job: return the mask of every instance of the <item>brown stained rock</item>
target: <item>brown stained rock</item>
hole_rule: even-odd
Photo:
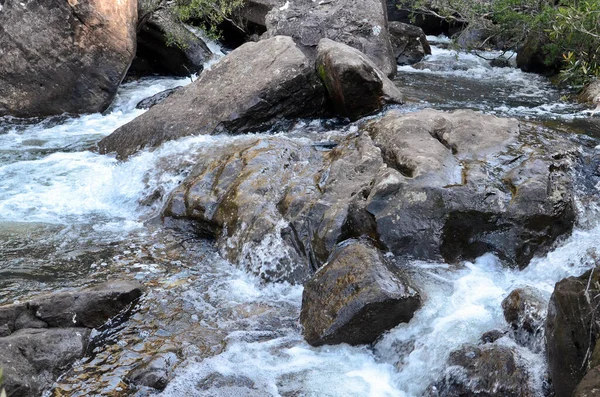
[[[110,0],[85,0],[75,1],[53,0],[27,1],[5,0],[0,15],[0,116],[9,115],[21,117],[46,116],[66,113],[89,113],[103,111],[109,106],[135,54],[136,41],[137,2],[133,0],[118,1]]]
[[[304,336],[308,343],[315,346],[326,344],[334,344],[347,343],[353,345],[372,343],[384,332],[403,322],[408,322],[421,304],[421,299],[417,291],[411,287],[405,276],[388,266],[379,251],[368,243],[351,240],[339,248],[332,256],[327,264],[323,267],[306,283],[304,288],[300,320],[304,328]]]
[[[513,338],[520,344],[538,352],[542,351],[544,342],[543,338],[545,321],[547,312],[547,304],[541,295],[541,293],[533,288],[528,287],[513,290],[502,302],[502,306],[504,313],[504,317],[513,330]]]

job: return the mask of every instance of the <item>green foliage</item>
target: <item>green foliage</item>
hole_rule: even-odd
[[[562,80],[571,84],[580,84],[600,75],[600,0],[594,0],[418,0],[414,1],[406,0],[413,10],[418,13],[434,15],[448,20],[466,24],[471,32],[476,31],[483,36],[477,49],[482,49],[494,44],[508,50],[515,50],[524,44],[526,39],[533,40],[539,44],[548,66],[560,62]]]
[[[0,370],[0,397],[6,397],[6,393],[4,388],[2,388],[3,380],[3,371],[1,367]]]
[[[213,37],[218,36],[218,31],[217,26],[223,21],[228,20],[233,11],[239,8],[244,4],[244,0],[176,0],[174,9],[179,18],[184,22],[188,22],[192,21],[200,26],[206,32]]]

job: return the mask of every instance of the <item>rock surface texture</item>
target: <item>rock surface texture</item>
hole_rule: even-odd
[[[0,102],[0,116],[9,115],[22,117],[45,116],[66,113],[78,114],[104,111],[109,106],[135,54],[136,40],[137,2],[133,0],[114,1],[110,0],[91,0],[73,1],[53,0],[31,1],[5,0],[0,13]]]
[[[138,282],[124,281],[113,281],[98,286],[78,291],[43,295],[25,302],[0,307],[0,366],[4,371],[5,386],[8,396],[39,396],[43,390],[50,386],[62,372],[66,371],[73,362],[85,355],[89,341],[91,329],[99,327],[126,308],[142,295],[142,287]]]
[[[258,43],[247,43],[233,51],[200,76],[198,80],[182,89],[131,122],[121,127],[98,143],[99,151],[103,153],[116,152],[122,159],[145,147],[156,147],[165,141],[189,135],[217,133],[221,132],[240,133],[263,130],[274,125],[279,120],[287,118],[316,115],[322,112],[325,99],[323,86],[318,80],[312,63],[300,50],[289,37],[278,36]]]
[[[578,277],[571,277],[564,279],[557,283],[549,303],[546,330],[547,350],[549,370],[556,397],[564,397],[571,396],[577,385],[584,378],[594,356],[598,337],[600,333],[600,309],[600,268],[595,268]]]
[[[520,288],[512,291],[502,302],[502,307],[504,311],[504,317],[513,330],[513,337],[518,343],[531,349],[532,351],[541,352],[544,345],[544,334],[545,322],[547,311],[547,304],[541,296],[540,292],[532,288]]]
[[[498,345],[486,345],[482,346],[466,345],[451,353],[448,362],[448,367],[442,379],[427,389],[424,397],[478,397],[482,396],[491,397],[533,397],[536,393],[529,387],[529,375],[524,364],[520,363],[516,352],[509,347]]]
[[[299,45],[314,51],[321,39],[328,38],[348,45],[357,49],[368,56],[388,77],[396,74],[396,63],[393,55],[387,23],[386,6],[382,0],[337,0],[327,1],[295,0],[287,2],[284,6],[274,8],[267,16],[266,20],[267,30],[266,36],[271,37],[277,35],[291,36]]]
[[[431,48],[428,42],[425,34],[422,29],[416,26],[400,22],[389,22],[389,31],[391,38],[392,48],[397,64],[402,65],[410,65],[422,60],[425,55],[431,54]]]
[[[357,119],[380,110],[385,103],[403,103],[403,96],[399,89],[383,73],[375,64],[359,51],[347,45],[323,38],[319,43],[317,50],[316,67],[318,75],[323,81],[336,110],[339,115],[353,119]]]
[[[304,287],[300,320],[304,328],[304,336],[309,344],[315,345],[347,343],[353,345],[372,343],[384,332],[403,322],[408,322],[419,307],[421,302],[418,292],[408,284],[405,276],[388,266],[380,252],[368,243],[349,240],[336,250],[327,264],[322,267]]]

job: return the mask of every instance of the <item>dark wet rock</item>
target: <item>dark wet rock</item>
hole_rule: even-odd
[[[314,70],[314,66],[289,37],[278,36],[258,43],[247,43],[228,54],[193,83],[182,89],[131,122],[123,126],[98,143],[100,153],[116,152],[119,157],[125,158],[145,147],[155,147],[168,140],[195,134],[211,134],[223,132],[240,133],[264,130],[274,125],[277,121],[288,118],[316,115],[323,111],[324,89]]]
[[[304,328],[304,336],[307,342],[314,346],[345,343],[353,345],[372,343],[384,332],[401,323],[410,321],[415,311],[420,307],[421,299],[418,292],[411,286],[405,275],[389,266],[380,252],[368,242],[351,240],[346,242],[335,251],[329,261],[304,286],[300,320]]]
[[[284,5],[285,0],[246,0],[241,8],[234,13],[244,21],[258,25],[266,30],[266,16],[275,7]]]
[[[504,57],[499,57],[492,59],[490,62],[490,66],[495,67],[502,68],[511,66],[510,63],[509,59],[508,59]]]
[[[578,277],[571,277],[564,279],[557,283],[549,302],[546,326],[546,333],[548,364],[553,386],[557,397],[571,396],[577,385],[585,375],[590,365],[590,360],[597,345],[597,341],[600,334],[600,324],[598,320],[600,315],[600,268],[594,268]]]
[[[568,144],[564,147],[558,144],[551,148],[522,149],[518,139],[520,128],[517,120],[499,118],[465,110],[448,113],[432,110],[423,111],[404,115],[397,111],[391,111],[379,120],[373,121],[364,128],[381,150],[387,168],[379,174],[369,195],[367,209],[377,224],[377,230],[381,243],[396,255],[409,255],[424,259],[443,259],[450,262],[475,258],[487,252],[493,252],[510,265],[524,268],[534,255],[548,249],[557,238],[571,231],[575,217],[572,190],[571,160],[577,150]]]
[[[576,388],[572,396],[573,397],[596,397],[600,396],[600,367],[594,367],[589,370],[584,377],[579,383]]]
[[[422,60],[425,55],[431,54],[431,49],[426,37],[422,29],[416,26],[400,22],[389,22],[389,30],[393,51],[397,64],[402,65],[410,65]]]
[[[485,344],[490,343],[492,343],[506,335],[506,332],[499,330],[492,330],[487,332],[486,332],[481,336],[480,341]]]
[[[71,292],[63,292],[36,297],[26,302],[0,307],[0,325],[6,325],[11,333],[26,328],[56,328],[79,327],[96,328],[102,325],[110,318],[116,315],[141,296],[143,287],[137,282],[127,281],[112,281],[107,283],[83,290]]]
[[[202,396],[210,397],[231,396],[264,397],[268,397],[267,393],[258,388],[253,380],[245,376],[239,375],[223,375],[219,373],[211,373],[198,382],[197,388],[201,390]]]
[[[317,51],[316,68],[319,76],[324,82],[330,97],[338,114],[344,117],[355,119],[381,110],[382,106],[388,103],[403,103],[403,96],[399,89],[383,73],[375,64],[359,51],[347,45],[323,38],[319,43]]]
[[[164,213],[168,222],[180,220],[192,221],[197,234],[215,238],[225,257],[270,280],[304,281],[325,262],[338,242],[351,237],[367,236],[375,238],[374,225],[364,208],[371,183],[383,164],[380,153],[367,136],[346,138],[331,151],[317,150],[313,145],[279,137],[259,140],[252,139],[213,150],[200,158],[198,164],[183,183],[171,195]]]
[[[596,107],[600,106],[600,80],[595,80],[590,83],[586,85],[578,97],[579,101],[585,104]]]
[[[393,76],[396,72],[396,63],[393,54],[388,29],[385,5],[382,0],[345,0],[327,1],[296,0],[288,2],[283,6],[272,9],[266,17],[267,31],[266,36],[271,37],[277,35],[291,36],[298,44],[314,52],[321,39],[326,38],[341,42],[357,49],[368,56],[387,76]]]
[[[131,0],[116,2],[109,0],[87,1],[66,1],[52,0],[21,2],[17,0],[2,1],[0,16],[0,53],[2,57],[0,64],[0,116],[11,115],[22,117],[45,116],[66,113],[87,113],[103,111],[109,106],[133,58],[135,51],[135,29],[137,18],[136,2]]]
[[[468,344],[452,352],[448,360],[448,367],[440,380],[428,388],[424,395],[426,397],[453,397],[457,396],[466,397],[532,397],[536,394],[530,387],[529,374],[525,365],[519,362],[518,354],[514,349],[499,345],[491,345],[477,346]]]
[[[168,353],[163,353],[151,358],[150,360],[137,366],[126,376],[133,385],[152,388],[158,390],[163,390],[166,386],[172,375],[172,371],[179,361],[179,359],[175,353],[170,352]]]
[[[171,7],[165,6],[163,2],[158,2],[151,0],[138,0],[138,7],[139,19],[137,29],[137,50],[136,55],[128,72],[129,75],[142,76],[157,74],[162,75],[187,76],[202,71],[204,63],[211,59],[212,53],[202,39],[198,37],[186,28],[174,13]]]
[[[413,1],[403,0],[386,0],[388,21],[396,21],[417,26],[421,28],[425,34],[438,36],[442,34],[448,37],[452,37],[456,33],[463,27],[461,23],[447,21],[443,18],[432,15],[424,14],[414,14],[415,5]]]
[[[543,48],[548,40],[544,35],[529,35],[522,47],[518,50],[516,60],[517,67],[526,72],[536,73],[544,75],[552,75],[557,73],[560,68],[562,61],[560,58],[554,59],[552,62],[548,63],[546,58],[548,55]]]
[[[534,351],[539,352],[543,349],[544,340],[543,335],[547,309],[547,305],[540,292],[530,287],[513,290],[503,301],[502,304],[505,319],[514,331],[514,339],[520,344]]]
[[[8,396],[14,397],[27,396],[38,396],[55,381],[57,377],[79,358],[83,357],[86,351],[91,330],[84,328],[70,328],[68,329],[26,329],[18,331],[6,337],[0,338],[0,368],[3,368],[4,380],[4,386]]]
[[[167,98],[174,93],[181,89],[183,87],[177,87],[169,89],[160,92],[150,97],[144,99],[137,104],[135,108],[142,109],[149,109],[161,102]]]

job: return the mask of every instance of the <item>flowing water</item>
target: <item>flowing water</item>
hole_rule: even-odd
[[[408,267],[424,297],[424,304],[412,320],[391,330],[372,346],[351,347],[346,345],[313,348],[303,341],[298,321],[303,287],[284,284],[269,284],[220,258],[211,242],[161,228],[158,218],[165,195],[184,179],[198,157],[220,145],[257,138],[220,136],[190,137],[167,143],[152,152],[143,152],[124,163],[88,150],[97,141],[144,111],[135,109],[136,102],[164,89],[188,84],[189,80],[154,78],[123,84],[112,107],[103,114],[35,120],[4,119],[0,121],[0,303],[9,303],[40,292],[80,286],[115,277],[138,278],[149,290],[129,320],[96,333],[95,340],[104,342],[58,381],[50,395],[146,395],[147,391],[130,389],[123,379],[132,368],[157,353],[175,353],[174,378],[162,394],[166,396],[419,396],[443,369],[448,353],[466,342],[476,343],[484,332],[496,329],[507,330],[500,303],[515,287],[530,286],[540,289],[548,300],[556,282],[569,275],[578,275],[595,264],[600,237],[598,181],[585,174],[578,189],[579,222],[574,232],[545,257],[537,258],[523,271],[505,269],[492,254],[458,266],[427,262],[412,262]],[[593,163],[600,153],[600,122],[579,106],[562,100],[564,93],[555,89],[546,79],[510,68],[492,68],[484,58],[445,49],[439,44],[421,65],[401,67],[396,81],[405,91],[410,103],[402,108],[406,112],[428,107],[444,109],[473,108],[483,112],[532,120],[574,136]],[[352,126],[340,127],[326,121],[299,122],[290,134],[303,142],[354,131]],[[532,377],[533,386],[541,396],[546,369],[543,354],[517,347]],[[507,336],[499,342],[514,345]]]

